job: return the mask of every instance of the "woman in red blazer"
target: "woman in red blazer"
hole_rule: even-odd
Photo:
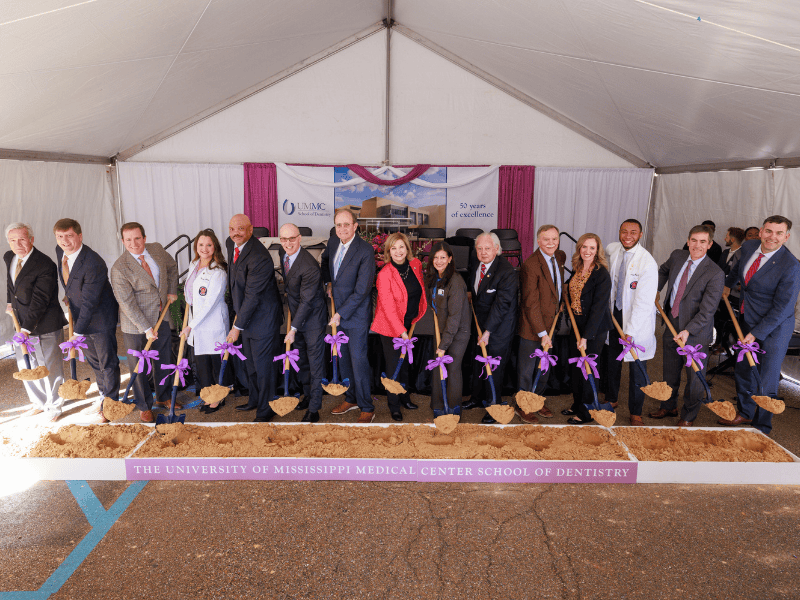
[[[384,259],[386,263],[377,276],[377,303],[374,321],[371,326],[371,330],[381,335],[381,339],[386,366],[386,374],[391,378],[399,361],[401,350],[394,348],[393,338],[409,339],[408,332],[412,324],[417,322],[425,313],[427,304],[424,288],[421,262],[412,256],[410,243],[405,234],[397,232],[390,235],[384,244]],[[408,393],[400,395],[388,393],[387,397],[392,420],[403,421],[401,405],[409,410],[418,409],[417,405],[411,402]],[[408,380],[408,355],[401,368],[398,381]]]

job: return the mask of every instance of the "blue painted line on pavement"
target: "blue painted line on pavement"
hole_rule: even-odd
[[[67,481],[68,486],[93,529],[87,534],[37,591],[22,591],[0,592],[0,600],[45,600],[58,591],[67,581],[102,539],[145,486],[147,481],[134,482],[126,489],[109,509],[105,510],[86,481]]]

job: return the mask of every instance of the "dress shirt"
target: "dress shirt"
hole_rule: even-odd
[[[479,265],[476,274],[474,290],[477,295],[481,280],[480,273],[481,267],[485,263],[479,263]],[[485,273],[489,274],[488,273],[494,261],[494,259],[490,262],[485,264]]]
[[[240,256],[243,250],[246,245],[250,240],[249,239],[240,245],[236,245],[235,248],[239,250],[239,251]],[[237,326],[236,326],[235,322],[232,327],[236,329],[241,332],[242,328]],[[234,250],[234,257],[236,254],[236,250]],[[234,263],[235,265],[235,261],[234,259]]]
[[[619,278],[620,272],[626,275],[629,263],[633,255],[633,252],[638,244],[628,250],[624,251],[620,266],[615,275],[616,290],[614,306],[620,310],[622,309],[623,295],[624,291],[622,285],[624,281],[619,281],[620,277]]]
[[[76,260],[80,253],[82,249],[82,244],[78,249],[78,250],[69,255],[63,255],[67,257],[67,263],[70,274],[73,269]],[[76,331],[72,331],[74,336],[81,336],[82,334]]]
[[[33,245],[30,251],[24,256],[20,258],[16,253],[14,257],[10,266],[11,272],[12,280],[15,284],[16,276],[17,264],[21,261],[23,266],[32,253]]]
[[[756,272],[765,266],[771,258],[779,249],[769,253],[763,253],[761,250],[761,246],[750,257],[745,265],[743,272],[746,274],[759,255],[759,254],[763,254],[763,257]],[[741,283],[744,283],[743,279]]]
[[[556,260],[555,265],[555,278],[554,282],[557,290],[557,297],[561,300],[562,285],[559,265]],[[554,255],[548,255],[542,250],[542,254],[545,258],[551,276],[553,276],[554,270],[553,265]],[[541,331],[536,334],[541,338],[547,335],[547,331]]]
[[[336,255],[334,258],[334,278],[338,277],[338,270],[337,266],[343,261],[346,254],[348,250],[355,238],[355,234],[347,243],[343,243],[340,239],[340,245]]]
[[[286,254],[284,257],[284,264],[288,258],[288,268],[287,272],[290,271],[297,257],[298,257],[300,248],[291,255]],[[291,330],[295,331],[298,329],[293,325],[291,325]]]
[[[671,292],[669,305],[670,307],[674,306],[674,302],[684,271],[685,271],[690,260],[693,261],[691,267],[689,268],[689,272],[687,280],[687,286],[697,267],[707,256],[707,254],[695,261],[690,257],[686,260],[677,275],[675,280],[679,284],[674,286]]]
[[[145,260],[150,267],[157,288],[159,285],[160,270],[156,262],[149,254],[145,249],[143,254],[138,255],[131,253],[135,260],[141,265],[141,261],[140,257],[143,255],[145,258]]]

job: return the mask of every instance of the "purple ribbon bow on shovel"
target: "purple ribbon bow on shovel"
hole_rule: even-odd
[[[165,376],[160,382],[160,385],[163,385],[168,378],[176,373],[178,373],[180,381],[182,386],[185,386],[184,376],[190,368],[187,358],[183,358],[177,365],[171,364],[165,365],[161,365],[161,369],[173,369],[173,371]]]
[[[223,343],[217,342],[215,345],[214,350],[220,352],[220,356],[224,359],[224,354],[227,352],[238,357],[242,360],[246,360],[246,357],[239,351],[242,347],[241,344],[237,346],[232,343],[227,342]]]
[[[704,368],[701,360],[707,357],[706,353],[701,352],[702,344],[697,344],[696,346],[688,345],[677,349],[677,353],[686,357],[686,362],[685,366],[690,367],[693,361],[696,362],[700,369]]]
[[[440,366],[442,370],[442,379],[447,379],[447,370],[444,364],[449,364],[453,362],[453,357],[446,354],[431,360],[429,360],[425,369],[428,370],[432,370]]]
[[[282,373],[286,372],[286,360],[287,358],[292,368],[297,372],[299,372],[299,367],[297,362],[299,359],[299,349],[295,349],[289,351],[285,353],[274,357],[273,362],[280,360],[284,361],[282,365]]]
[[[479,355],[475,357],[475,360],[489,365],[490,371],[493,371],[499,365],[501,361],[501,357],[494,357],[490,356],[484,357]],[[488,375],[483,368],[481,372],[480,378],[484,376],[488,379]]]
[[[533,354],[530,355],[530,358],[540,358],[540,369],[543,373],[548,371],[551,366],[555,366],[559,357],[550,354],[542,349],[536,349]]]
[[[158,350],[147,350],[143,351],[129,350],[126,352],[140,359],[138,362],[136,370],[137,373],[143,373],[144,365],[145,361],[147,365],[147,374],[151,374],[152,368],[151,359],[158,360]]]
[[[573,358],[568,361],[571,364],[576,363],[576,365],[580,370],[584,377],[584,379],[588,379],[588,374],[584,364],[588,364],[595,378],[599,378],[599,374],[596,367],[597,354],[591,354],[590,355]]]
[[[408,355],[408,361],[411,365],[413,362],[413,355],[412,350],[414,347],[414,342],[416,342],[418,338],[417,337],[413,337],[409,339],[405,339],[401,337],[394,337],[393,340],[393,346],[395,350],[400,349],[402,353]]]
[[[341,331],[338,331],[335,336],[328,334],[324,339],[324,341],[332,346],[332,351],[334,346],[335,346],[337,356],[341,356],[341,345],[349,342],[349,337]]]
[[[66,356],[63,361],[67,361],[70,360],[69,354],[72,349],[76,350],[78,356],[78,360],[85,363],[85,358],[82,349],[88,349],[88,345],[84,343],[86,338],[83,336],[77,336],[74,340],[65,342],[59,345],[62,351]]]
[[[642,346],[635,344],[633,338],[630,339],[630,341],[622,338],[618,338],[623,348],[622,352],[620,354],[616,359],[618,361],[622,361],[627,353],[632,349],[639,350],[637,351],[644,353],[646,349]]]
[[[39,339],[35,337],[33,338],[29,337],[28,335],[22,332],[17,332],[12,338],[11,342],[19,346],[25,346],[29,354],[31,354],[35,352],[34,343],[38,343]]]
[[[741,362],[748,351],[750,352],[756,364],[760,364],[756,353],[765,353],[765,351],[760,348],[758,342],[747,344],[743,342],[738,342],[731,347],[734,349],[738,349],[739,353],[737,357],[737,362]]]

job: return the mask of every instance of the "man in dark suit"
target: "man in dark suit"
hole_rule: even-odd
[[[340,414],[360,408],[359,423],[371,423],[374,417],[374,406],[372,400],[370,383],[371,373],[367,353],[368,332],[372,317],[372,291],[375,279],[375,254],[371,245],[357,235],[357,223],[355,214],[348,209],[339,209],[334,216],[336,237],[331,237],[322,256],[322,278],[327,287],[327,292],[334,300],[336,311],[328,324],[335,325],[349,337],[349,343],[342,344],[340,364],[342,376],[350,379],[350,386],[342,403],[332,410],[332,414]]]
[[[520,272],[521,308],[518,332],[520,336],[520,343],[518,357],[518,385],[521,390],[530,391],[537,362],[531,355],[543,346],[552,347],[553,343],[549,336],[549,332],[560,305],[565,296],[564,275],[565,253],[558,249],[559,241],[559,229],[553,225],[542,225],[537,232],[537,243],[539,247],[523,264]],[[515,412],[525,423],[538,423],[537,416],[525,413],[518,407]],[[544,417],[551,418],[554,414],[544,405],[538,413]],[[550,371],[541,383],[546,384],[554,371]]]
[[[516,328],[517,312],[518,278],[517,273],[508,261],[501,256],[501,245],[496,235],[492,233],[483,233],[476,238],[475,247],[479,263],[469,275],[468,288],[471,292],[473,305],[482,334],[478,340],[478,345],[485,345],[488,356],[501,357],[500,363],[493,371],[493,378],[498,404],[500,400],[504,369],[508,362],[511,345]],[[485,371],[484,363],[475,360],[472,377],[472,397],[461,409],[471,409],[484,406],[484,402],[491,403],[491,391],[487,379],[480,378]],[[496,421],[487,412],[482,419],[482,423],[491,424]]]
[[[698,413],[705,389],[690,367],[682,368],[686,363],[686,358],[677,353],[678,341],[691,346],[702,345],[700,352],[707,354],[713,335],[714,314],[721,299],[724,285],[724,272],[707,254],[712,242],[711,228],[701,224],[690,229],[688,240],[688,250],[674,250],[669,259],[659,267],[659,291],[667,284],[665,311],[678,336],[673,337],[668,328],[663,335],[663,372],[665,381],[672,389],[672,396],[666,401],[662,402],[659,410],[650,414],[650,418],[659,419],[669,416],[678,416],[677,401],[682,369],[686,372],[687,382],[684,392],[684,401],[678,426],[691,426]],[[701,361],[703,374],[708,362]]]
[[[32,406],[23,416],[31,416],[46,411],[49,421],[56,421],[61,413],[64,399],[59,396],[58,390],[63,381],[63,362],[59,346],[63,341],[63,327],[67,322],[58,300],[58,284],[55,262],[33,246],[34,238],[31,227],[23,223],[13,223],[6,228],[6,237],[11,249],[3,256],[7,267],[7,313],[16,312],[22,333],[27,337],[39,338],[30,357],[32,368],[43,364],[49,371],[49,375],[43,379],[23,382]],[[16,356],[19,369],[27,369],[21,347],[16,344]]]
[[[134,401],[140,412],[140,421],[149,423],[155,421],[152,407],[169,408],[172,385],[172,377],[161,382],[166,373],[161,368],[161,364],[173,364],[170,321],[171,317],[168,312],[157,331],[155,326],[164,307],[177,300],[178,270],[175,260],[157,243],[146,243],[146,236],[143,226],[135,221],[121,225],[120,233],[125,250],[112,267],[110,277],[113,292],[120,309],[120,323],[126,350],[141,352],[149,340],[153,341],[151,349],[158,352],[158,358],[152,361],[152,376],[157,398],[154,402],[146,365],[133,383]],[[135,370],[140,359],[128,352],[128,367],[131,375]]]
[[[774,215],[765,219],[759,235],[761,239],[745,241],[742,245],[740,261],[736,269],[726,278],[724,294],[728,295],[735,284],[741,281],[740,314],[745,344],[757,342],[764,353],[758,355],[759,362],[757,366],[762,381],[764,394],[774,398],[777,394],[781,368],[794,328],[794,309],[800,290],[800,263],[784,245],[789,238],[792,222],[784,216]],[[751,396],[759,393],[754,376],[747,360],[743,359],[735,365],[735,377],[738,401],[738,414],[733,420],[720,419],[719,423],[725,425],[742,425],[750,423],[765,434],[770,434],[772,427],[772,414],[757,406]]]
[[[285,224],[280,229],[279,235],[282,248],[280,252],[282,273],[292,322],[284,341],[293,344],[299,351],[299,375],[303,388],[304,398],[297,408],[306,410],[301,422],[318,422],[320,409],[322,404],[322,380],[325,374],[325,330],[327,318],[326,304],[320,266],[308,250],[302,247],[302,237],[298,228],[293,224]]]
[[[119,307],[112,290],[105,261],[89,247],[82,244],[82,230],[80,224],[73,219],[65,218],[56,222],[53,229],[57,241],[56,254],[60,265],[59,276],[73,320],[73,337],[84,336],[87,347],[84,353],[87,361],[94,371],[101,399],[91,407],[91,412],[101,415],[103,398],[108,397],[115,400],[119,398],[120,376],[116,330],[119,313]]]
[[[241,411],[257,410],[254,422],[267,422],[272,420],[276,414],[268,404],[275,397],[276,383],[273,359],[277,352],[280,330],[283,319],[283,307],[278,290],[274,270],[274,263],[269,252],[257,238],[253,238],[253,227],[248,217],[242,213],[232,216],[229,225],[229,238],[226,242],[228,254],[228,281],[236,320],[227,337],[228,343],[236,342],[241,334],[243,347],[241,352],[248,358],[243,363],[248,376],[249,401],[235,408]]]

